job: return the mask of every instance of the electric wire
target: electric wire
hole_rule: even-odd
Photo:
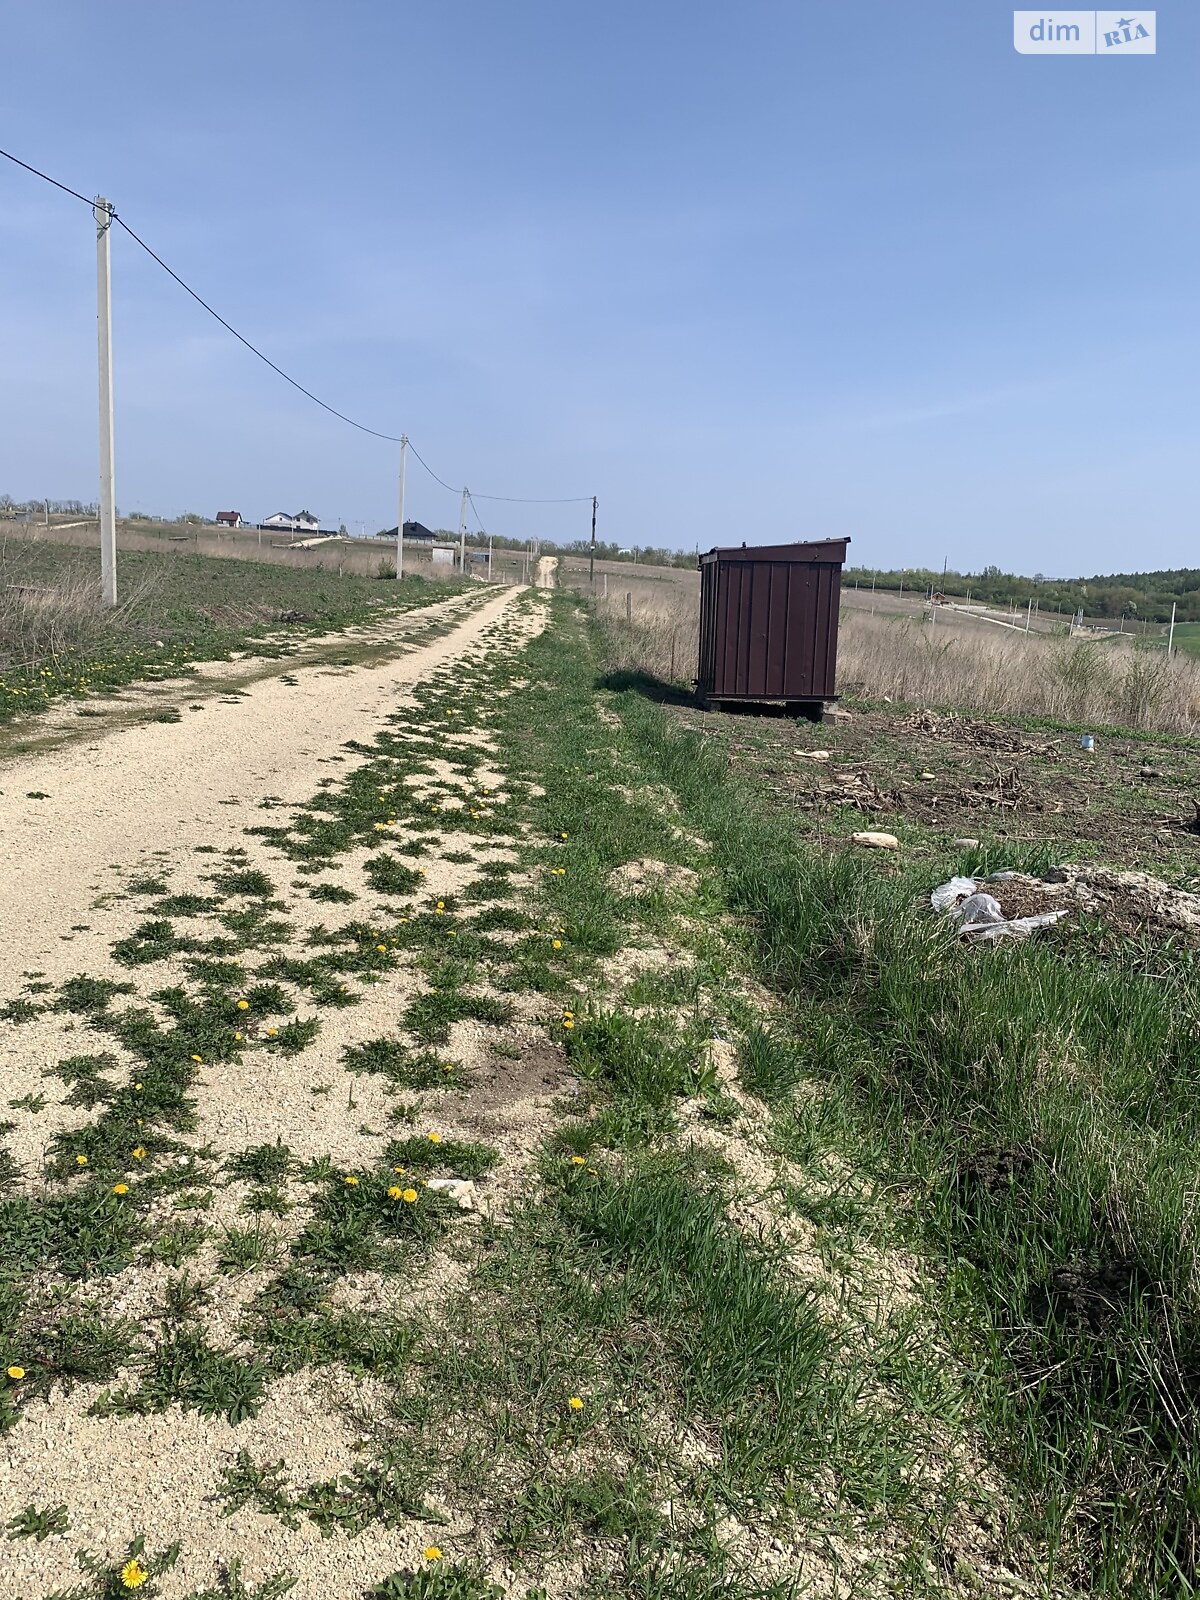
[[[327,403],[280,367],[230,323],[159,256],[124,220],[111,205],[109,211],[110,222],[115,221],[132,240],[182,289],[240,343],[293,388],[331,415],[364,434],[392,443],[400,443],[402,438],[369,427]],[[26,171],[94,209],[94,201],[22,160],[7,150],[0,149],[0,155]],[[586,503],[594,497],[534,498],[481,494],[480,499],[516,504],[537,505]],[[453,494],[459,492],[432,469],[416,449],[410,438],[408,444],[415,458],[433,480]],[[476,508],[476,515],[482,529],[482,521]]]
[[[94,207],[94,201],[65,185],[7,151],[0,149],[0,154],[18,166],[84,203],[90,207]]]

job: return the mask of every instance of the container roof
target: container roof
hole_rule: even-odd
[[[759,562],[827,562],[844,563],[849,537],[834,539],[770,545],[715,547],[700,558],[703,562],[709,560]]]

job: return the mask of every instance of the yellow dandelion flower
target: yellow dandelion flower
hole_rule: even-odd
[[[376,947],[376,951],[379,953],[387,953],[387,949],[386,945],[382,944],[378,944]]]
[[[442,1549],[434,1544],[425,1548],[423,1552],[424,1559],[429,1562],[435,1562],[442,1559]]]
[[[24,1368],[14,1364],[7,1367],[7,1375],[13,1382],[18,1382],[24,1379],[26,1375]]]
[[[563,1018],[562,1025],[564,1029],[569,1030],[573,1029],[575,1025],[574,1018],[568,1016]]]
[[[404,1175],[406,1170],[404,1166],[395,1166],[393,1169],[394,1173],[400,1175]]]
[[[437,1144],[441,1142],[441,1136],[439,1132],[435,1131],[431,1131],[428,1135],[429,1142]]]
[[[133,1149],[132,1154],[133,1159],[140,1161],[145,1159],[147,1153],[145,1147],[139,1145]]]
[[[123,1182],[118,1182],[112,1186],[112,1193],[119,1195],[126,1195],[129,1191],[129,1185]]]
[[[193,1054],[190,1059],[195,1063],[202,1064],[202,1057],[198,1054]]]
[[[564,831],[560,833],[561,839],[566,840],[568,836],[567,832]]]
[[[88,1158],[86,1154],[81,1153],[76,1155],[75,1160],[77,1166],[82,1167],[86,1166],[88,1163]]]
[[[244,1011],[249,1009],[249,1001],[243,998],[237,1001],[237,1009]]]
[[[401,1198],[405,1202],[409,1204],[414,1203],[418,1200],[418,1193],[416,1189],[410,1187],[403,1190]]]
[[[393,1185],[388,1188],[387,1193],[388,1198],[394,1201],[402,1199],[403,1191],[400,1186]]]
[[[580,1155],[575,1155],[571,1157],[571,1163],[577,1166],[586,1165],[586,1158]]]
[[[277,1029],[272,1027],[266,1030],[266,1035],[269,1039],[277,1036]]]
[[[584,1408],[584,1402],[582,1398],[578,1396],[573,1396],[569,1398],[568,1405],[572,1410],[579,1411]]]
[[[436,903],[436,908],[440,910],[444,909],[445,902],[440,898]]]
[[[235,1031],[234,1036],[235,1042],[240,1042],[243,1040],[243,1036],[241,1032]]]
[[[351,1187],[358,1186],[359,1180],[357,1176],[351,1175],[345,1175],[343,1179],[344,1184]]]
[[[143,1084],[140,1082],[136,1082],[133,1087],[135,1092],[141,1092],[143,1088]]]
[[[552,949],[558,950],[562,948],[562,943],[561,939],[555,938],[552,941]]]
[[[147,1582],[149,1575],[147,1568],[136,1558],[131,1558],[120,1568],[120,1577],[123,1587],[133,1590],[140,1587]]]

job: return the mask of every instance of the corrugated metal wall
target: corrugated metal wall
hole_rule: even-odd
[[[786,546],[716,550],[701,558],[702,577],[698,685],[701,695],[720,700],[827,700],[835,697],[836,658],[842,565],[847,541],[816,541]]]

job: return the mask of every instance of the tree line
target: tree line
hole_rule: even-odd
[[[1048,578],[1039,573],[1029,576],[1005,572],[993,564],[974,574],[918,568],[884,570],[849,566],[844,571],[844,584],[890,591],[917,591],[943,593],[952,598],[971,598],[988,604],[1025,606],[1032,598],[1042,613],[1057,610],[1067,616],[1080,610],[1088,617],[1168,622],[1175,604],[1177,621],[1200,621],[1200,569],[1179,569],[1062,579]]]

